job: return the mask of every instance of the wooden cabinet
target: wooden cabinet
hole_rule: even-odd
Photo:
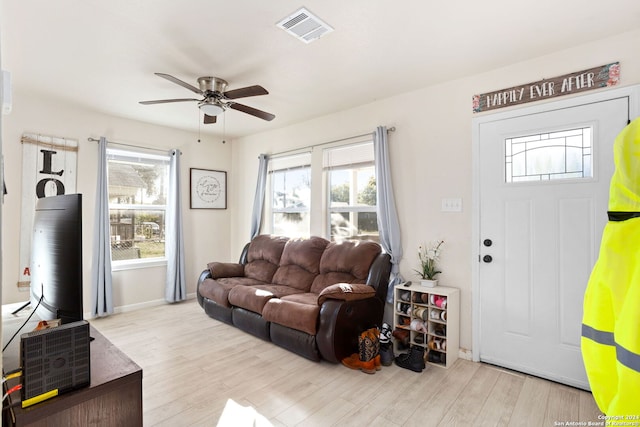
[[[394,327],[409,332],[409,345],[421,346],[425,348],[425,361],[431,364],[444,367],[450,367],[458,357],[459,347],[459,317],[460,295],[459,288],[437,286],[433,288],[414,283],[409,286],[399,285],[394,288]],[[396,354],[406,351],[396,339],[394,343],[394,350]]]

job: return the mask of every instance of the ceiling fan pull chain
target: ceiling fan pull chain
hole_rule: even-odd
[[[197,114],[198,132],[198,138],[197,142],[200,143],[201,141],[201,125],[200,114],[200,110],[197,110]]]
[[[223,115],[223,138],[222,143],[225,144],[226,144],[226,115],[227,114]]]

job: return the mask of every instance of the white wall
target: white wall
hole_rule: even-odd
[[[89,311],[91,261],[96,159],[96,144],[87,142],[86,138],[104,136],[113,141],[166,148],[177,147],[183,151],[182,159],[188,292],[194,293],[197,276],[210,260],[235,261],[248,238],[259,153],[272,153],[316,144],[373,131],[377,125],[395,126],[398,130],[390,135],[390,152],[394,185],[403,238],[404,256],[400,266],[401,273],[408,279],[416,279],[412,272],[417,265],[416,250],[420,243],[440,238],[446,241],[443,254],[441,284],[458,287],[462,290],[461,347],[471,349],[471,198],[472,194],[471,147],[471,96],[475,94],[508,87],[616,61],[621,62],[621,85],[640,84],[640,58],[636,53],[640,38],[640,30],[618,36],[441,85],[425,88],[284,128],[248,137],[223,145],[205,138],[199,145],[195,134],[103,115],[45,99],[40,94],[14,93],[13,113],[4,117],[3,134],[6,176],[9,193],[3,207],[2,229],[3,251],[2,292],[3,303],[22,301],[28,296],[17,291],[21,174],[21,134],[27,132],[79,139],[80,145],[78,156],[78,191],[84,194],[84,243],[85,311]],[[115,307],[136,306],[163,299],[165,267],[114,272]],[[228,170],[228,210],[190,210],[188,205],[189,167]],[[444,213],[440,211],[441,198],[463,198],[463,213]],[[446,68],[446,63],[433,65]]]
[[[621,62],[621,85],[640,84],[640,58],[637,54],[640,37],[640,30],[552,54],[482,74],[403,94],[292,126],[244,138],[234,142],[232,167],[235,177],[232,193],[235,214],[232,218],[232,233],[231,252],[239,254],[249,235],[249,228],[259,153],[276,153],[373,131],[377,125],[395,126],[397,130],[389,138],[392,175],[403,240],[404,257],[400,265],[401,274],[408,279],[416,279],[412,269],[417,268],[417,246],[421,243],[444,238],[440,284],[461,288],[461,347],[471,350],[471,280],[472,258],[471,226],[472,182],[471,143],[472,95],[535,81],[617,61]],[[463,198],[463,213],[441,213],[441,198]],[[447,64],[433,64],[445,69]]]
[[[13,109],[10,115],[5,116],[3,134],[6,178],[8,191],[3,208],[2,229],[3,260],[2,281],[2,304],[28,300],[28,293],[18,291],[17,284],[19,269],[19,237],[21,210],[22,147],[20,141],[21,135],[26,132],[77,139],[79,143],[77,174],[77,192],[83,193],[84,303],[84,311],[89,313],[91,292],[90,279],[93,241],[95,194],[97,162],[97,143],[87,141],[88,137],[97,138],[104,135],[110,141],[168,149],[174,147],[182,151],[182,177],[187,289],[188,294],[195,293],[196,279],[209,261],[216,260],[227,260],[229,256],[230,226],[231,209],[223,210],[190,210],[189,205],[189,167],[229,171],[231,164],[231,143],[224,144],[202,135],[200,144],[196,134],[104,115],[94,112],[83,110],[32,94],[16,92],[13,96]],[[166,266],[113,272],[114,307],[125,309],[163,300],[164,296]],[[233,181],[233,175],[228,173],[228,180]]]

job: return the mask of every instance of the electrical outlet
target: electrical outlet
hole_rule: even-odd
[[[442,199],[441,211],[444,212],[462,212],[462,199],[460,198],[444,198],[446,199]]]

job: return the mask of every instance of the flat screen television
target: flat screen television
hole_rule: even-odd
[[[62,324],[83,320],[82,218],[82,194],[68,194],[37,199],[34,219],[31,264],[30,305],[41,320],[61,319]]]

